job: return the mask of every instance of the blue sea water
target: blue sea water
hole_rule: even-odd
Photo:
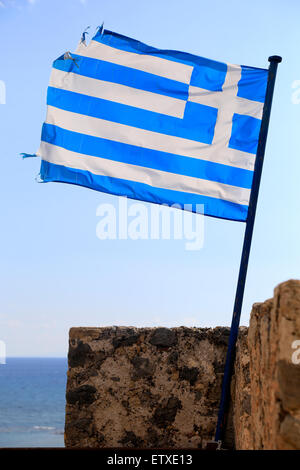
[[[8,358],[5,364],[0,364],[0,447],[64,447],[64,440],[65,396],[67,364],[67,358]]]

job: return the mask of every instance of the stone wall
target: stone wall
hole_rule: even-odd
[[[101,328],[74,328],[70,329],[69,362],[66,401],[65,443],[67,447],[205,448],[207,441],[213,439],[216,424],[229,328],[157,328],[105,327]],[[234,446],[238,449],[300,449],[300,365],[292,363],[292,342],[300,338],[300,281],[288,281],[275,288],[274,299],[253,306],[249,328],[241,327],[239,337],[234,379],[232,383],[232,407],[225,442],[227,449]]]

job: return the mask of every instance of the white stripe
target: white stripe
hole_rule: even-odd
[[[89,135],[136,146],[183,156],[200,159],[244,169],[253,170],[255,159],[255,155],[230,148],[225,148],[220,144],[207,145],[191,140],[150,131],[114,122],[70,112],[48,105],[47,112],[46,123],[55,125],[71,131]]]
[[[40,148],[37,154],[44,160],[56,164],[72,168],[91,172],[96,175],[108,176],[146,184],[158,188],[168,189],[216,198],[243,205],[247,205],[249,201],[250,190],[216,182],[180,175],[162,171],[96,157],[79,154],[45,142],[41,142]]]
[[[235,101],[235,113],[243,115],[247,115],[255,118],[260,120],[262,119],[263,109],[264,103],[259,102],[240,97],[236,96]]]
[[[192,66],[169,60],[148,54],[143,54],[130,52],[117,49],[93,40],[87,46],[81,42],[76,50],[76,54],[83,56],[105,61],[132,68],[167,78],[189,84],[193,68]]]
[[[228,102],[228,95],[223,91],[211,91],[200,88],[193,86],[189,86],[189,96],[188,100],[196,103],[217,108],[221,107],[223,99],[225,101],[223,105],[226,106]],[[263,103],[258,102],[250,100],[236,96],[230,98],[234,100],[234,112],[238,114],[247,115],[258,119],[262,119]]]
[[[235,111],[235,99],[237,95],[238,89],[238,83],[241,77],[241,66],[227,64],[227,71],[222,89],[223,101],[218,109],[217,121],[215,127],[213,142],[217,144],[221,144],[225,147],[228,147],[232,129],[232,123],[233,115]]]
[[[63,71],[53,68],[50,79],[50,86],[78,93],[119,103],[171,116],[179,118],[183,118],[186,101],[167,96],[130,87],[119,84],[96,79],[80,75],[75,73]]]

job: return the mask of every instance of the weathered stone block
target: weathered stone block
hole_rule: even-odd
[[[274,291],[274,298],[259,304],[254,304],[251,314],[248,336],[243,347],[238,348],[235,369],[236,383],[233,390],[235,443],[237,449],[258,449],[279,450],[300,449],[300,364],[293,364],[292,357],[294,350],[292,346],[293,342],[300,339],[300,281],[292,280],[280,284]],[[244,375],[245,366],[249,371]],[[243,345],[240,338],[239,346]],[[246,393],[248,397],[245,401]]]
[[[182,447],[201,448],[214,437],[229,328],[155,328],[108,327],[104,328],[71,328],[70,335],[65,437],[66,447],[134,447],[155,448],[164,447],[175,448]]]

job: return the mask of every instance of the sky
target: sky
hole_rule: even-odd
[[[211,327],[219,325],[230,325],[245,226],[241,223],[205,217],[203,248],[197,251],[186,251],[184,240],[99,240],[96,235],[98,219],[96,212],[99,204],[108,203],[118,207],[119,198],[80,187],[55,183],[39,184],[37,178],[40,163],[38,158],[22,160],[20,152],[35,153],[39,147],[41,127],[46,114],[46,94],[52,61],[66,51],[74,51],[83,31],[89,25],[90,37],[103,21],[106,28],[137,39],[158,48],[180,50],[224,62],[267,68],[269,55],[283,56],[278,72],[248,272],[241,324],[248,325],[252,304],[270,298],[276,285],[291,278],[299,279],[300,259],[299,177],[300,171],[299,141],[300,101],[296,96],[300,83],[300,2],[296,0],[208,0],[150,0],[84,0],[1,0],[0,5],[0,93],[0,111],[1,205],[0,340],[5,342],[7,356],[66,356],[68,344],[68,328],[76,326],[132,325],[137,326],[188,326]],[[3,86],[6,91],[4,105]]]

